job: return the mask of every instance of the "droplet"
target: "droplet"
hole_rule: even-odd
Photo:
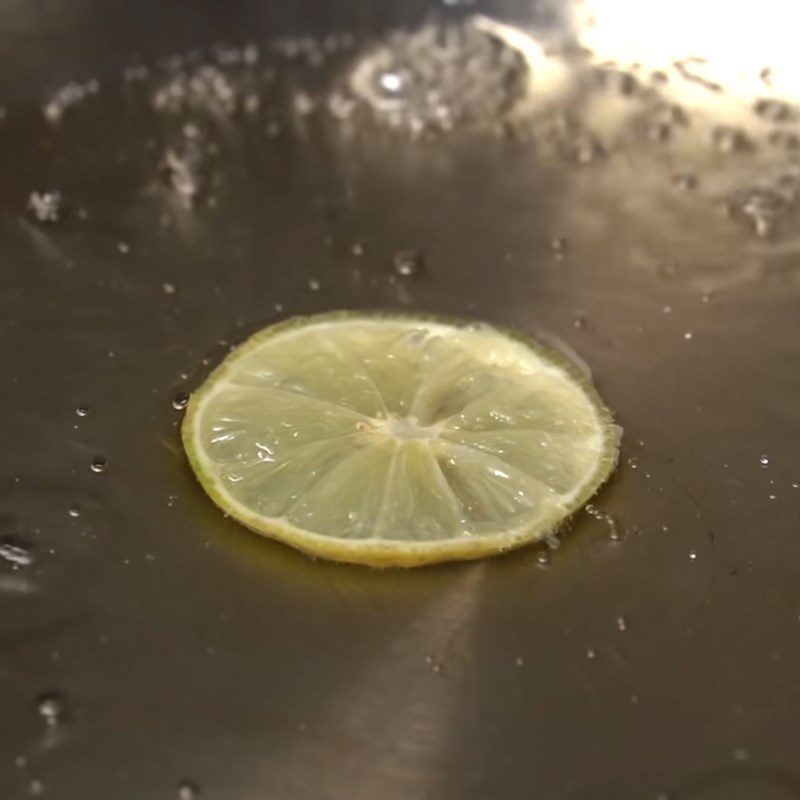
[[[765,467],[769,465],[769,458],[767,454],[761,456],[759,460],[761,465]]]
[[[320,281],[312,278],[308,282],[308,286],[310,290],[315,291],[320,291],[321,287]]]
[[[176,410],[181,410],[185,409],[188,405],[190,397],[188,393],[184,392],[180,392],[174,396],[171,403],[173,408]]]
[[[518,656],[515,660],[515,665],[518,667],[522,667],[524,664],[524,660],[522,656]]]
[[[117,247],[120,253],[125,254],[129,253],[131,248],[129,244],[125,242],[121,241],[117,243]]]
[[[73,505],[68,509],[68,513],[70,517],[75,518],[79,518],[81,511],[78,505]]]
[[[591,660],[596,658],[596,651],[592,648],[588,648],[586,651],[586,657]]]
[[[616,621],[617,629],[622,632],[625,632],[627,629],[627,620],[624,616],[620,615],[621,616],[617,616]]]
[[[693,337],[693,333],[691,332],[685,332],[684,335],[684,339],[689,340],[691,340]]]
[[[37,710],[48,726],[55,726],[63,722],[67,714],[67,706],[63,696],[57,693],[47,693],[39,696],[37,700]]]
[[[162,288],[165,294],[171,295],[176,292],[176,286],[170,282],[166,282],[162,284]]]
[[[631,457],[627,459],[627,463],[630,468],[635,470],[639,468],[639,463],[637,458],[635,457]]]
[[[416,277],[422,274],[425,270],[425,261],[423,256],[420,252],[413,250],[401,250],[396,253],[393,260],[394,270],[397,274],[403,277]]]
[[[90,464],[90,470],[96,473],[100,473],[104,472],[107,467],[107,460],[102,457],[95,457]]]
[[[32,778],[29,782],[28,786],[29,794],[32,796],[39,796],[43,794],[44,788],[44,784],[40,779],[36,778]]]
[[[697,553],[694,551],[690,551],[689,556],[690,560],[697,560]]]
[[[549,549],[542,549],[537,552],[536,559],[537,563],[541,566],[549,566],[551,562],[551,554]]]
[[[76,408],[76,414],[80,417],[85,417],[89,414],[90,410],[87,405],[81,405]]]
[[[200,795],[201,791],[199,785],[195,782],[189,779],[183,779],[178,783],[177,792],[179,800],[196,800]]]
[[[33,553],[30,547],[23,545],[21,542],[8,539],[5,539],[0,542],[0,559],[12,564],[15,568],[30,566],[34,561]]]

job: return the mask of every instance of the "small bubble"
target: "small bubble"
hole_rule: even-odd
[[[74,518],[78,518],[81,513],[80,506],[74,505],[68,509],[68,513],[70,517]]]
[[[362,256],[366,251],[366,244],[364,240],[356,240],[351,247],[351,251],[354,256]]]
[[[541,566],[549,566],[551,562],[551,554],[549,549],[542,549],[537,552],[536,559],[537,563]]]
[[[555,259],[560,261],[564,259],[567,249],[567,239],[564,237],[556,237],[552,239],[551,238],[550,247]]]
[[[107,460],[102,457],[96,457],[91,461],[90,466],[91,471],[96,473],[100,473],[104,472],[107,467]]]
[[[573,319],[573,326],[578,329],[584,329],[587,324],[587,316],[580,314]]]
[[[762,455],[759,460],[761,465],[765,467],[769,465],[769,459],[768,455]]]
[[[694,551],[690,551],[689,556],[690,560],[697,560],[697,553]]]
[[[393,264],[395,273],[403,277],[416,277],[422,274],[425,270],[425,259],[419,251],[411,250],[401,250],[396,253],[393,260]]]
[[[515,660],[515,665],[518,667],[522,667],[524,664],[524,660],[522,656],[518,656]]]
[[[756,101],[754,108],[755,113],[765,119],[772,122],[779,122],[787,120],[791,114],[791,109],[789,105],[779,100],[768,98],[763,98]]]
[[[200,796],[201,792],[199,785],[194,781],[187,779],[183,779],[178,783],[177,792],[179,800],[195,800]]]
[[[378,77],[378,82],[381,88],[386,92],[390,94],[397,94],[403,89],[406,82],[406,78],[402,73],[394,71],[382,72]]]
[[[176,410],[181,410],[185,409],[188,405],[190,397],[188,393],[184,392],[180,392],[174,396],[171,403],[173,408]]]
[[[123,254],[126,254],[130,252],[130,246],[127,242],[120,241],[117,245],[118,251]]]
[[[635,470],[639,468],[639,463],[637,458],[635,457],[631,457],[627,459],[627,463],[630,468]]]
[[[752,143],[743,131],[737,128],[726,126],[717,126],[712,133],[712,139],[713,143],[719,152],[726,154],[740,153],[748,151],[752,149]]]
[[[673,178],[673,184],[679,189],[686,191],[694,190],[698,185],[698,180],[695,174],[687,172],[682,172],[676,174]]]
[[[592,648],[588,648],[586,651],[586,657],[591,660],[595,659],[596,655],[596,651]]]
[[[0,559],[12,564],[14,568],[29,566],[34,562],[34,557],[30,548],[17,541],[13,541],[8,539],[5,539],[0,542]]]
[[[315,291],[320,291],[321,287],[320,281],[312,278],[308,282],[308,286],[310,290]]]
[[[672,311],[672,307],[669,305],[664,305],[662,310],[664,314],[670,314]]]
[[[28,209],[38,222],[58,223],[62,216],[64,202],[61,193],[57,191],[46,191],[42,192],[34,191],[29,196],[28,205]]]
[[[173,283],[166,282],[162,284],[162,288],[165,294],[170,295],[174,294],[176,291],[176,287]]]
[[[633,693],[629,697],[629,701],[633,704],[638,704],[640,699],[638,694]]]
[[[63,722],[67,714],[67,707],[63,696],[57,693],[47,693],[40,696],[37,700],[37,709],[39,714],[44,720],[48,726],[55,726]]]
[[[627,620],[625,617],[620,615],[616,619],[616,624],[617,628],[620,632],[624,632],[628,629]]]
[[[601,143],[590,136],[581,137],[572,145],[571,152],[572,157],[579,165],[588,165],[603,158],[607,155],[607,151]]]
[[[14,757],[14,765],[19,768],[23,768],[27,766],[28,760],[24,755]]]
[[[748,751],[744,748],[737,748],[734,752],[734,759],[738,761],[745,761],[749,759],[750,755]]]
[[[40,779],[36,778],[32,778],[29,782],[28,788],[30,796],[39,796],[43,794],[44,790],[44,784]]]
[[[800,483],[796,482],[792,482],[791,487],[792,485],[792,488],[796,489],[800,488]]]
[[[76,408],[76,414],[80,417],[85,417],[90,413],[90,408],[86,405],[81,405]]]

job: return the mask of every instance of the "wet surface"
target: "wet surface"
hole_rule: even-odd
[[[3,58],[19,55],[24,80],[8,90],[0,130],[1,358],[6,370],[0,427],[5,453],[0,470],[0,797],[222,798],[226,800],[556,798],[580,800],[766,800],[798,797],[800,689],[799,389],[800,282],[789,151],[769,151],[763,106],[745,126],[754,151],[718,153],[738,141],[689,111],[690,126],[646,98],[620,136],[585,113],[585,90],[569,96],[572,123],[547,112],[544,136],[460,131],[418,142],[374,124],[350,124],[324,103],[362,50],[403,19],[420,24],[422,4],[394,11],[358,2],[347,20],[328,11],[256,12],[246,4],[228,17],[198,3],[191,24],[174,8],[155,20],[134,3],[124,14],[144,38],[146,18],[158,29],[138,57],[112,19],[85,2],[67,24],[57,4],[43,10],[43,32],[32,26],[7,37]],[[231,345],[277,318],[345,307],[415,309],[495,321],[541,335],[579,353],[626,431],[621,464],[611,483],[551,546],[474,564],[387,573],[317,562],[254,536],[220,515],[193,480],[176,432],[187,396]],[[183,95],[177,111],[157,105],[158,91],[209,66],[212,106]],[[321,63],[284,52],[288,34],[348,34]],[[100,83],[53,122],[47,104],[72,79]],[[53,63],[35,64],[30,44],[50,38]],[[81,27],[110,37],[92,61]],[[194,64],[158,63],[158,57],[198,48]],[[57,191],[58,214],[30,200]],[[669,140],[647,134],[653,123],[671,126]],[[750,185],[778,194],[741,199]],[[571,147],[547,147],[554,129]]]

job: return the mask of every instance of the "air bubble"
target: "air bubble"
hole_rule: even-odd
[[[85,405],[81,405],[76,408],[76,414],[80,417],[85,417],[90,413],[90,408]]]
[[[176,410],[184,410],[188,405],[190,397],[188,393],[184,392],[180,392],[174,396],[171,403],[172,407]]]
[[[769,457],[765,454],[760,457],[759,461],[761,465],[765,467],[769,465]]]
[[[179,800],[195,800],[200,797],[201,791],[199,785],[194,781],[187,779],[183,779],[178,784],[177,789],[177,793]]]
[[[673,178],[673,184],[679,189],[686,191],[690,191],[696,189],[698,185],[698,181],[697,176],[692,173],[686,172],[676,174]]]
[[[393,260],[394,272],[400,276],[405,278],[416,277],[422,274],[425,270],[425,261],[423,256],[420,252],[413,250],[401,250],[396,253]]]
[[[63,198],[60,192],[56,191],[45,191],[41,192],[35,191],[29,195],[28,208],[37,221],[45,223],[57,223],[61,218],[63,210]]]
[[[551,562],[551,552],[547,549],[542,549],[537,552],[536,559],[537,563],[541,566],[549,566]]]
[[[551,238],[550,247],[556,260],[563,260],[565,256],[567,248],[567,239],[564,237],[556,237],[552,239]]]
[[[47,693],[40,696],[37,700],[37,709],[39,714],[44,720],[48,726],[56,726],[62,723],[65,719],[67,715],[67,705],[63,696],[57,693]]]
[[[627,631],[628,626],[627,619],[621,615],[616,617],[616,623],[617,629],[621,632]]]
[[[30,548],[17,541],[13,541],[8,539],[5,539],[0,542],[0,559],[12,564],[14,568],[29,566],[34,562],[34,557]]]
[[[100,473],[104,472],[107,467],[107,460],[102,457],[96,457],[91,461],[90,466],[91,471],[96,473]]]
[[[80,507],[76,505],[72,505],[68,510],[68,515],[73,518],[78,518],[81,513]]]

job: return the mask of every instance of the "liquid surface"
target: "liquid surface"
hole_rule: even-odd
[[[3,389],[0,539],[33,555],[30,565],[0,558],[0,797],[137,800],[176,797],[184,780],[210,798],[306,800],[324,786],[331,800],[350,799],[355,785],[367,796],[461,800],[526,797],[534,781],[543,796],[573,800],[797,798],[796,727],[800,647],[798,438],[800,265],[792,206],[778,203],[779,230],[762,238],[751,223],[762,201],[740,216],[726,209],[730,190],[756,188],[791,199],[792,121],[774,123],[747,107],[738,123],[712,109],[707,126],[695,112],[643,108],[673,131],[664,141],[632,123],[615,139],[586,111],[644,103],[617,70],[602,69],[604,86],[581,84],[545,118],[538,149],[514,130],[477,138],[467,129],[416,142],[381,125],[352,127],[323,111],[332,82],[345,82],[355,61],[400,25],[414,31],[426,23],[428,4],[352,2],[345,18],[301,0],[295,3],[199,3],[189,19],[184,4],[47,2],[25,12],[15,3],[2,12],[0,238]],[[553,335],[591,363],[595,383],[627,431],[620,469],[593,511],[579,515],[562,542],[478,564],[385,574],[316,562],[255,537],[213,509],[184,463],[175,398],[196,388],[232,345],[279,318],[343,307],[445,313]],[[530,4],[502,3],[495,8],[547,35],[559,30],[560,14],[528,17]],[[317,68],[303,39],[333,34],[351,44]],[[36,706],[43,694],[68,700],[69,718],[50,726]],[[38,219],[30,194],[60,192],[57,221]],[[190,99],[156,108],[154,98],[196,76]],[[423,254],[425,270],[398,275],[395,256],[403,250]],[[740,150],[741,137],[710,133],[716,125],[741,127],[752,147]],[[43,113],[57,94],[64,112],[56,124]],[[195,62],[179,66],[171,57],[198,50]],[[248,43],[258,46],[258,65],[246,64]],[[266,43],[282,38],[282,56]]]

